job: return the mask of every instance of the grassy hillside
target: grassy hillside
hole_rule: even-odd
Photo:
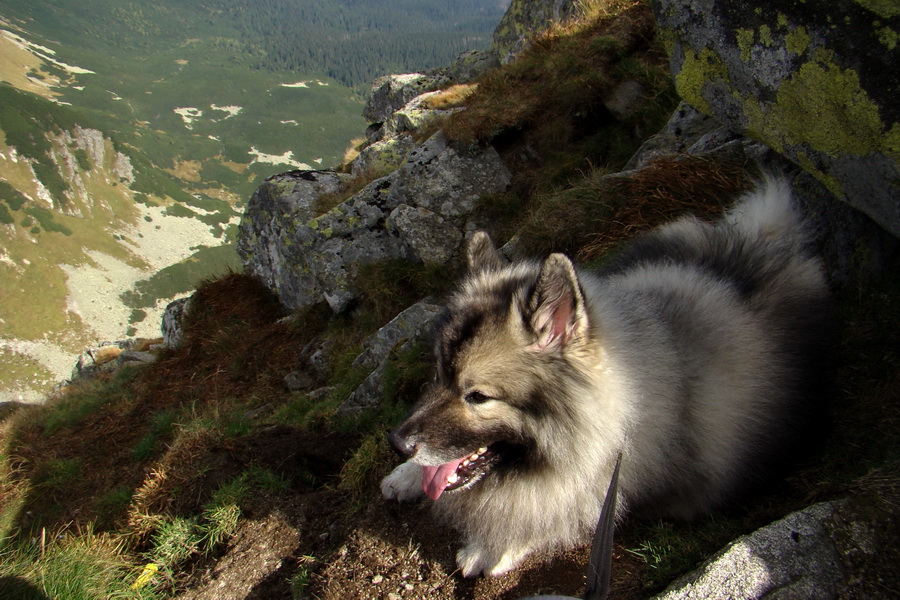
[[[0,396],[37,398],[70,372],[74,354],[102,339],[120,339],[128,335],[157,336],[159,312],[168,298],[191,291],[202,279],[240,266],[227,237],[238,221],[244,203],[262,179],[278,171],[333,165],[338,161],[351,137],[362,129],[360,96],[325,77],[305,77],[295,72],[253,70],[224,50],[220,32],[187,7],[183,12],[146,9],[146,22],[156,24],[128,44],[97,35],[128,16],[119,5],[40,3],[0,3],[0,91],[0,349]],[[171,266],[139,292],[131,287]],[[130,300],[139,294],[140,307]]]
[[[0,204],[0,236],[5,247],[0,273],[0,394],[7,398],[10,389],[44,390],[69,372],[61,357],[103,338],[157,334],[158,311],[168,298],[190,291],[202,278],[239,265],[231,249],[211,249],[226,243],[245,202],[264,177],[291,169],[329,167],[338,164],[350,140],[366,127],[360,115],[366,88],[374,75],[447,64],[462,49],[485,46],[502,9],[497,3],[471,0],[448,7],[442,3],[334,2],[286,4],[280,0],[138,1],[87,0],[76,4],[62,0],[0,1],[0,191],[7,202]],[[92,164],[89,149],[106,148],[106,164]],[[128,160],[125,179],[113,160],[117,154]],[[19,309],[24,298],[32,299],[34,319]],[[21,377],[37,363],[43,365],[36,374]],[[96,298],[83,290],[78,286],[96,289]]]

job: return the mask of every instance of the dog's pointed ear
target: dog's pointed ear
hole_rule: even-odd
[[[496,270],[501,268],[507,264],[507,259],[501,255],[494,245],[491,239],[487,233],[483,231],[476,231],[466,246],[467,263],[470,272],[474,272],[484,270]]]
[[[569,258],[562,254],[557,253],[549,256],[543,263],[537,283],[529,302],[529,312],[532,328],[537,338],[532,348],[543,351],[560,350],[587,335],[588,327],[588,318],[584,299],[574,266]]]

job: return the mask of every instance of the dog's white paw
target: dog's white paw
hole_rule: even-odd
[[[398,466],[387,476],[381,481],[381,490],[384,498],[390,500],[396,500],[402,502],[413,501],[425,495],[422,488],[422,466],[407,462]]]
[[[464,577],[475,577],[481,574],[488,576],[498,576],[506,573],[517,567],[528,553],[528,549],[516,549],[508,550],[498,557],[476,544],[470,544],[457,551],[457,566]]]

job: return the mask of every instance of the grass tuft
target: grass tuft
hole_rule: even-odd
[[[48,536],[44,535],[34,540],[5,549],[0,556],[0,598],[23,599],[57,598],[68,600],[93,600],[97,598],[138,599],[152,599],[161,597],[151,586],[136,590],[131,586],[140,569],[125,558],[125,547],[120,539],[106,534],[98,534],[89,529],[76,535]]]
[[[458,84],[453,85],[430,96],[423,101],[423,106],[428,109],[435,110],[446,110],[461,107],[465,105],[467,99],[474,93],[477,88],[477,84]]]
[[[152,536],[151,541],[151,549],[148,553],[148,557],[152,562],[162,564],[170,569],[185,561],[199,550],[202,538],[197,518],[172,517],[161,521]]]
[[[731,165],[694,157],[659,159],[640,171],[624,176],[612,176],[605,170],[595,170],[564,190],[538,196],[531,204],[531,208],[520,228],[521,244],[531,252],[541,254],[556,251],[566,252],[582,261],[590,261],[600,258],[635,235],[685,214],[690,214],[703,218],[714,218],[721,214],[723,207],[748,185],[749,177],[743,165]]]

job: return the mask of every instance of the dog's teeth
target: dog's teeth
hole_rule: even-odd
[[[456,473],[451,473],[448,477],[447,479],[447,483],[452,485],[456,483],[459,479],[458,475]]]
[[[464,467],[468,466],[471,462],[471,456],[470,458],[463,460],[461,464]]]
[[[487,447],[482,447],[478,449],[477,454],[482,454],[486,452],[487,451]]]

